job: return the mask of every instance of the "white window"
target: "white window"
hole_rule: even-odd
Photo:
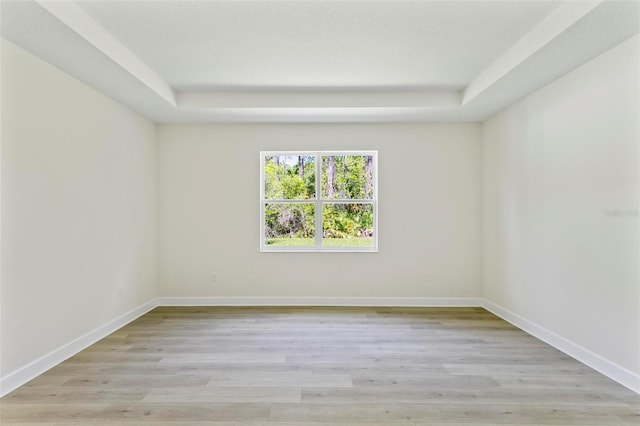
[[[377,151],[311,152],[260,152],[261,235],[260,246],[261,251],[377,251]]]

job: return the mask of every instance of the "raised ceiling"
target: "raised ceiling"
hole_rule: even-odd
[[[2,36],[157,122],[314,121],[479,121],[640,31],[640,3],[636,1],[365,1],[58,1],[1,1]]]
[[[558,6],[557,2],[518,3],[511,2],[344,2],[313,1],[303,2],[201,2],[184,4],[175,2],[126,2],[114,8],[113,1],[79,2],[79,6],[177,90],[209,89],[213,87],[396,87],[400,86],[462,88],[524,34]]]

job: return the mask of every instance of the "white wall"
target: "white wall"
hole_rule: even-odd
[[[123,107],[111,99],[2,39],[2,98],[1,102],[2,172],[2,277],[0,315],[0,376],[6,377],[20,368],[155,297],[157,283],[156,234],[157,228],[155,124]]]
[[[288,125],[159,125],[158,130],[159,154],[160,296],[277,297],[479,297],[480,175],[480,126],[476,124],[310,124]],[[371,149],[379,151],[379,253],[259,253],[259,151],[264,150],[317,150]],[[426,272],[430,273],[430,282],[423,280]],[[212,282],[212,273],[218,274],[217,282]]]
[[[640,374],[639,180],[640,111],[639,106],[639,40],[636,36],[501,112],[484,123],[482,135],[483,203],[483,292],[487,299],[569,341],[635,374]]]

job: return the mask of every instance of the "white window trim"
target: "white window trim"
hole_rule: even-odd
[[[260,151],[260,252],[378,252],[378,206],[379,202],[378,195],[378,151],[363,150],[344,151]],[[342,199],[322,199],[321,182],[321,156],[338,156],[342,155],[363,156],[373,156],[373,178],[374,192],[373,199],[360,200]],[[316,178],[315,199],[301,200],[272,199],[266,200],[265,195],[265,183],[264,176],[265,156],[312,155],[316,157],[315,166]],[[337,204],[348,204],[352,203],[371,204],[373,208],[373,247],[322,247],[322,207],[324,203]],[[265,204],[274,202],[292,204],[315,204],[315,247],[268,247],[265,243]]]

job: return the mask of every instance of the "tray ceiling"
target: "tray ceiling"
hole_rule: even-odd
[[[160,122],[255,122],[408,121],[479,121],[639,32],[640,3],[635,1],[169,1],[5,1],[0,2],[2,36],[155,121]]]

